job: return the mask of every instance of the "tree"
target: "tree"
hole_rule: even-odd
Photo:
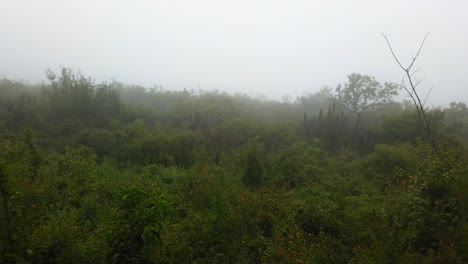
[[[305,113],[314,114],[318,113],[322,109],[326,109],[333,102],[334,96],[332,92],[332,89],[328,87],[324,87],[315,93],[307,93],[297,98],[295,103],[298,109],[303,111]]]
[[[445,121],[449,129],[454,130],[460,129],[463,125],[464,121],[468,116],[468,109],[465,103],[461,102],[450,102],[450,107],[443,110],[445,114]]]
[[[431,146],[432,150],[434,154],[438,155],[438,152],[434,136],[431,125],[431,119],[426,110],[425,104],[430,92],[427,94],[425,99],[423,100],[417,89],[418,85],[425,79],[417,79],[414,75],[420,69],[412,70],[415,63],[421,51],[426,39],[428,35],[427,33],[424,38],[416,54],[412,59],[408,66],[406,67],[402,64],[396,55],[386,35],[382,33],[382,34],[386,41],[392,55],[399,66],[403,70],[404,74],[400,83],[398,86],[404,89],[413,102],[418,116],[419,121],[427,139]]]
[[[392,97],[398,94],[398,86],[390,83],[385,83],[383,86],[371,76],[354,73],[348,76],[348,82],[342,86],[340,83],[336,89],[338,99],[344,108],[345,108],[355,116],[356,120],[354,131],[355,135],[360,127],[361,118],[363,114],[371,111],[380,105],[391,101]]]

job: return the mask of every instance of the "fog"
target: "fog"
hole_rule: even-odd
[[[344,0],[308,1],[241,0],[235,1],[206,0],[190,1],[131,1],[115,0],[45,1],[3,0],[0,6],[0,75],[7,78],[26,80],[33,83],[45,80],[45,68],[70,67],[94,78],[99,82],[112,80],[145,86],[160,85],[170,90],[188,89],[219,90],[231,93],[238,92],[278,99],[287,94],[294,96],[317,91],[324,86],[336,87],[338,83],[346,81],[347,75],[354,72],[372,75],[382,82],[389,81],[399,82],[403,74],[393,59],[381,34],[385,32],[403,62],[410,62],[426,32],[430,32],[416,67],[422,67],[417,76],[427,78],[422,84],[423,93],[433,87],[430,101],[434,104],[446,104],[452,101],[468,101],[468,79],[465,75],[468,71],[468,29],[468,1],[436,1],[348,1]]]

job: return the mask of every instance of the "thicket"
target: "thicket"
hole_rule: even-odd
[[[90,79],[64,68],[60,74],[46,73],[50,83],[36,86],[4,79],[0,83],[0,263],[468,263],[468,157],[466,152],[468,111],[464,103],[452,103],[449,108],[428,110],[439,152],[436,156],[424,138],[414,109],[403,103],[395,102],[382,93],[380,84],[369,76],[350,75],[350,82],[340,87],[336,96],[330,88],[300,97],[296,102],[279,102],[217,92],[167,91],[158,86],[150,89],[114,83],[96,84]],[[372,81],[373,87],[359,91],[385,97],[369,107],[364,103],[358,112],[352,112],[346,104],[363,96],[350,90],[357,77]],[[343,89],[348,89],[343,100]]]

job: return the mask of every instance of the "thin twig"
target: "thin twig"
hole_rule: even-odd
[[[414,72],[410,74],[410,78],[411,77],[421,69],[421,67],[419,67],[419,68],[414,71]]]
[[[382,32],[383,37],[384,37],[391,52],[394,58],[398,64],[402,69],[406,71],[406,70],[402,65],[395,54],[388,39],[386,35]]]
[[[421,44],[416,55],[417,56],[414,56],[412,61],[408,68],[407,69],[408,73],[410,71],[419,55],[425,42],[425,41],[427,38],[429,34],[429,31],[425,36],[422,42],[421,43]]]
[[[425,106],[427,100],[433,88],[433,85],[427,94],[425,99],[423,103],[423,106]]]
[[[414,86],[415,88],[426,79],[426,77],[422,78],[424,79],[416,80],[417,81]]]

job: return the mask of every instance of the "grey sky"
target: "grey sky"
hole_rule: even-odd
[[[390,54],[381,33],[386,33],[403,61],[410,61],[426,32],[430,33],[418,64],[421,68],[418,77],[428,77],[422,86],[427,89],[433,86],[432,101],[445,104],[451,101],[468,101],[468,1],[390,0],[383,1],[345,0],[302,1],[248,0],[225,1],[221,0],[169,0],[163,1],[125,0],[41,0],[0,0],[0,76],[37,82],[45,79],[44,69],[63,66],[81,70],[84,75],[93,77],[99,82],[114,79],[125,83],[149,86],[159,84],[168,89],[198,89],[248,93],[254,95],[261,94],[277,99],[286,94],[297,95],[307,92],[314,92],[326,85],[333,87],[346,80],[347,75],[354,72],[373,75],[380,81],[399,81],[402,75]]]

